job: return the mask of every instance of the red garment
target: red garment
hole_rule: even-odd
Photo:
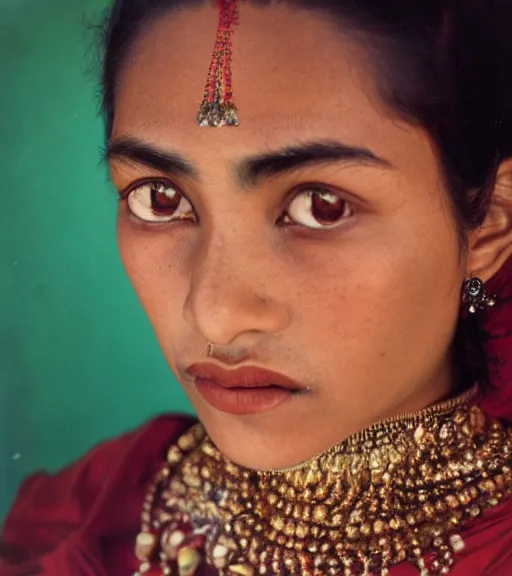
[[[77,462],[54,476],[38,473],[26,480],[20,488],[14,505],[6,520],[0,542],[18,549],[26,560],[15,565],[0,561],[0,576],[130,576],[136,567],[133,551],[135,538],[140,528],[140,516],[147,487],[164,461],[169,444],[183,433],[194,421],[188,417],[168,416],[155,419],[140,429],[98,446]]]
[[[0,561],[0,576],[131,576],[137,567],[133,552],[134,541],[140,525],[140,514],[147,485],[163,462],[166,449],[192,422],[185,417],[169,416],[155,419],[140,429],[98,447],[76,463],[54,476],[40,473],[28,479],[21,488],[15,504],[6,521],[2,542],[17,548],[26,560],[16,564]],[[512,576],[512,498],[474,523],[463,533],[467,548],[458,557],[449,576]],[[418,570],[407,563],[391,569],[390,576],[418,576]]]
[[[489,369],[489,385],[481,405],[482,409],[491,417],[512,421],[512,257],[507,262],[487,285],[490,294],[497,294],[498,300],[497,306],[484,315],[482,323],[482,336],[484,351]]]

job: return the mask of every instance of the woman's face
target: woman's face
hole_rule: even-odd
[[[450,346],[458,314],[460,287],[465,271],[442,177],[432,145],[424,132],[399,120],[380,104],[363,52],[318,16],[282,5],[260,8],[243,4],[234,37],[233,86],[241,123],[237,128],[197,128],[195,120],[202,97],[216,32],[217,12],[209,7],[176,11],[145,29],[127,58],[117,88],[110,160],[113,181],[120,192],[133,191],[119,203],[118,234],[121,257],[130,279],[154,329],[169,366],[190,399],[210,435],[227,456],[250,467],[267,468],[290,466],[319,452],[379,419],[416,410],[448,394],[452,381]],[[188,368],[205,362],[230,371],[249,366],[273,371],[292,379],[294,389],[228,390],[216,384],[194,380]],[[237,373],[229,385],[255,384],[251,378]],[[215,345],[213,358],[206,357],[208,340]],[[262,384],[284,384],[277,378]]]

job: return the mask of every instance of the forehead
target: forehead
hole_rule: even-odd
[[[215,39],[218,13],[214,7],[208,6],[173,11],[143,29],[126,60],[118,81],[115,102],[114,137],[128,134],[176,148],[193,150],[199,146],[243,151],[290,144],[297,140],[334,138],[352,145],[368,146],[384,155],[393,146],[401,146],[405,131],[414,134],[410,127],[405,127],[380,103],[373,81],[370,64],[362,47],[341,32],[339,25],[331,23],[317,13],[290,7],[283,3],[259,7],[244,3],[240,8],[240,23],[235,29],[233,40],[233,86],[234,100],[239,110],[240,126],[236,128],[205,129],[197,126],[195,120],[202,99]]]

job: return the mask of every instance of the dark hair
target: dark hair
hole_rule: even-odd
[[[462,247],[466,246],[467,232],[480,226],[486,214],[498,165],[512,154],[512,0],[285,0],[290,6],[327,13],[330,20],[339,20],[340,32],[362,43],[370,56],[378,90],[384,103],[396,114],[426,131],[435,145],[444,174]],[[197,2],[193,0],[115,0],[104,27],[104,55],[102,72],[103,106],[107,139],[113,125],[116,80],[129,50],[143,27],[171,10]],[[455,346],[470,352],[469,357],[473,378],[485,380],[486,362],[481,350],[482,340],[473,323],[461,319]],[[269,3],[265,0],[249,0],[261,4]]]

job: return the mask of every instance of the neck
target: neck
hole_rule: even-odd
[[[413,383],[405,396],[403,392],[386,393],[386,398],[382,403],[387,409],[380,408],[378,395],[371,406],[361,404],[357,414],[350,414],[348,418],[339,417],[338,412],[333,411],[325,415],[325,424],[323,430],[310,431],[310,435],[305,442],[297,442],[290,428],[282,425],[276,426],[271,413],[263,423],[258,422],[259,429],[273,430],[265,434],[265,442],[255,441],[249,450],[240,450],[236,442],[226,442],[220,446],[230,459],[248,468],[257,469],[279,469],[292,467],[319,454],[331,446],[359,433],[379,422],[417,412],[457,395],[455,389],[462,389],[450,361],[446,360],[438,365],[430,375],[424,376],[420,382]],[[305,405],[299,419],[307,427],[311,419],[317,422],[320,418],[318,412],[310,413],[311,408]],[[250,427],[237,421],[230,422],[234,439],[238,430],[248,435],[252,432]],[[290,426],[296,426],[296,422],[290,422]]]

